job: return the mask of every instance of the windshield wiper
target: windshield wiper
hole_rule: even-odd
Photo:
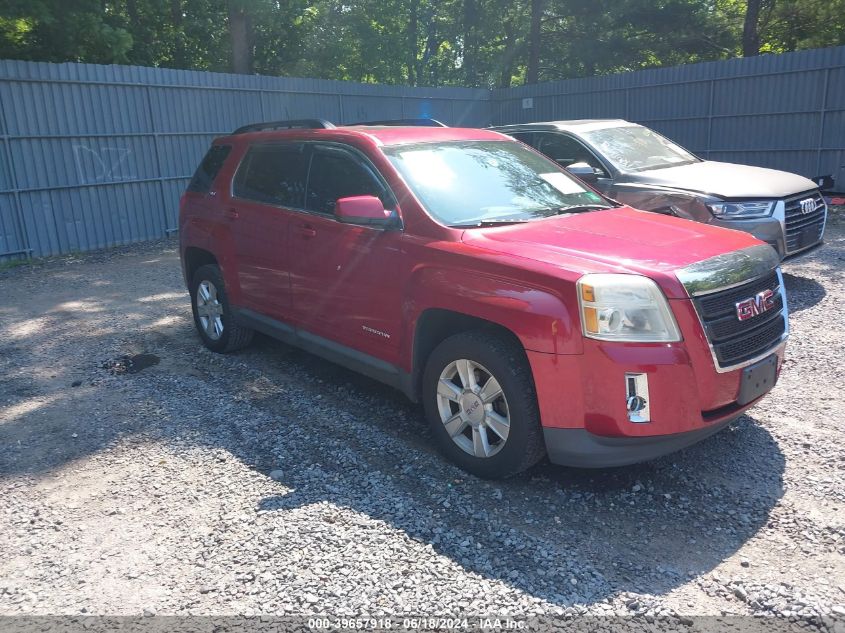
[[[553,212],[554,215],[558,215],[566,213],[574,213],[592,210],[603,210],[613,208],[609,205],[601,204],[579,204],[575,205],[570,205],[550,208],[547,210]]]
[[[525,223],[535,219],[568,213],[574,213],[595,210],[602,210],[612,208],[612,205],[600,204],[588,204],[571,205],[556,207],[551,207],[535,210],[538,212],[548,212],[550,215],[536,217],[528,219],[520,218],[502,218],[480,219],[458,224],[449,225],[454,228],[472,228],[488,226],[494,226],[521,223]]]
[[[454,228],[472,228],[488,226],[492,226],[522,223],[528,222],[530,220],[522,219],[491,219],[487,220],[479,220],[465,223],[449,225]]]

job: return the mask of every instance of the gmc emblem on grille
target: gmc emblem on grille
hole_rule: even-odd
[[[814,198],[808,198],[802,200],[799,202],[801,213],[805,215],[814,212],[816,209],[816,202]]]
[[[775,305],[774,293],[770,288],[758,293],[753,297],[745,299],[735,304],[738,321],[744,321],[767,311]]]

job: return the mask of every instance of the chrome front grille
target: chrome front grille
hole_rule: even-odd
[[[714,359],[720,369],[727,370],[757,359],[774,350],[785,337],[788,330],[786,305],[779,270],[772,270],[763,276],[742,284],[692,297],[695,306],[713,352]],[[773,290],[774,302],[771,308],[741,322],[737,315],[737,303],[752,297],[766,290]]]
[[[788,255],[805,249],[816,244],[822,239],[827,215],[827,207],[823,197],[818,190],[803,193],[784,200],[784,211],[785,247]],[[802,201],[812,200],[812,205],[803,206]],[[812,211],[806,210],[812,207]]]

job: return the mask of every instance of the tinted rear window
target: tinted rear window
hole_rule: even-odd
[[[512,133],[509,135],[528,145],[535,146],[534,140],[534,136],[535,136],[533,132],[519,132],[517,133]]]
[[[236,175],[233,188],[234,195],[238,197],[264,203],[294,208],[302,208],[304,204],[307,165],[300,145],[260,145],[250,148]]]
[[[216,177],[223,165],[231,150],[231,146],[225,145],[215,145],[210,148],[201,162],[188,186],[188,190],[194,192],[207,193],[211,188]]]

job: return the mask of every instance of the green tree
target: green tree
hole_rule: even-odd
[[[802,0],[798,2],[790,2],[782,1],[775,4],[769,23],[762,33],[761,51],[778,53],[806,49],[845,45],[845,0]]]
[[[257,0],[4,0],[0,6],[0,58],[132,64],[175,68],[316,77],[392,84],[503,86],[718,59],[756,53],[776,53],[845,43],[845,0]]]
[[[80,61],[99,63],[128,63],[127,55],[133,46],[133,38],[122,26],[120,16],[108,10],[112,5],[96,0],[5,0],[0,19],[0,56],[5,57],[57,62]]]
[[[735,43],[733,33],[713,28],[720,18],[713,6],[696,0],[570,0],[554,2],[543,24],[539,79],[544,80],[612,73],[656,66],[672,65],[720,58],[729,55]]]

